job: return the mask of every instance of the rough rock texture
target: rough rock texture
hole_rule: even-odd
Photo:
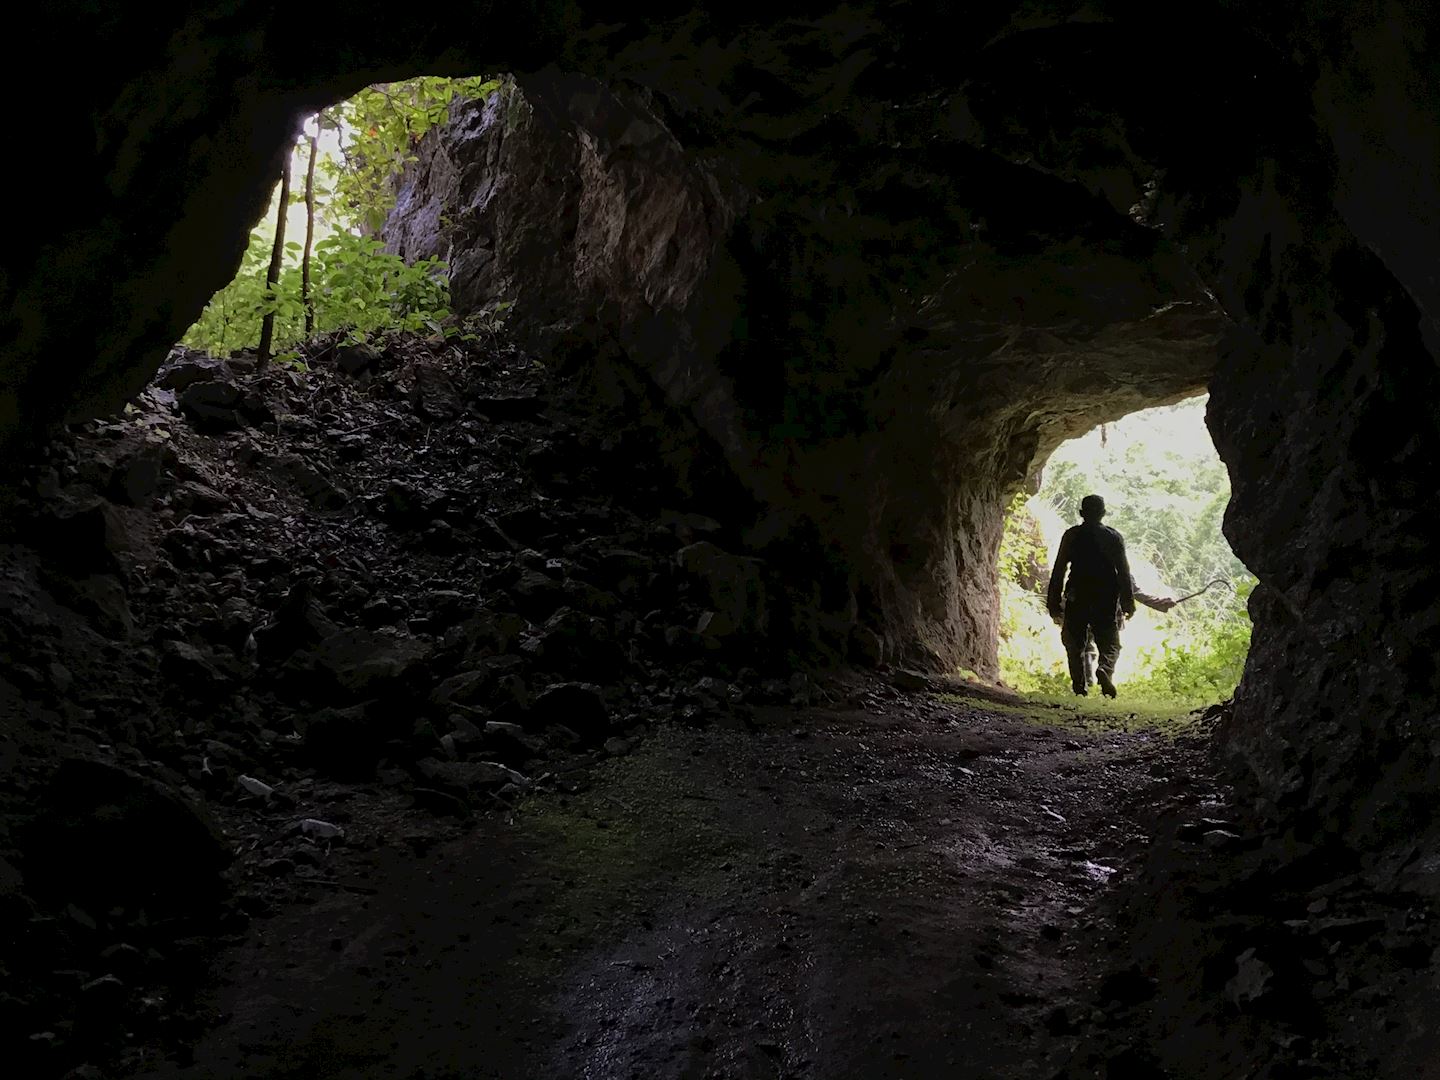
[[[1004,503],[1058,441],[1112,415],[1198,391],[1208,376],[1223,319],[1175,251],[1072,185],[956,148],[946,160],[867,170],[820,183],[816,163],[780,158],[744,161],[716,150],[688,155],[645,94],[609,91],[595,81],[548,72],[520,80],[520,89],[469,104],[423,147],[386,231],[392,248],[409,258],[442,257],[453,265],[456,310],[474,314],[513,304],[508,318],[538,341],[572,349],[577,335],[612,342],[707,434],[763,510],[750,535],[756,547],[814,583],[815,639],[843,648],[860,614],[887,640],[889,655],[994,674],[997,619],[993,569]],[[951,220],[886,223],[909,195]],[[896,228],[912,230],[914,251],[893,241]],[[944,174],[942,165],[966,167],[963,177]]]
[[[673,406],[689,414],[763,509],[749,538],[755,552],[814,571],[817,623],[836,631],[855,613],[900,648],[990,671],[994,593],[986,585],[1002,500],[1063,433],[1212,382],[1214,432],[1236,483],[1229,535],[1263,582],[1255,603],[1257,647],[1230,731],[1272,805],[1307,810],[1320,833],[1403,828],[1414,796],[1434,790],[1437,568],[1424,555],[1437,530],[1429,487],[1440,442],[1433,414],[1440,287],[1434,268],[1439,111],[1434,6],[1396,0],[1347,5],[1200,5],[1179,34],[1159,36],[1153,8],[1124,2],[966,5],[779,6],[744,22],[738,8],[647,17],[633,7],[462,4],[441,10],[363,3],[309,9],[326,34],[301,42],[273,7],[244,0],[221,8],[95,9],[49,4],[21,36],[58,44],[87,78],[70,83],[69,124],[43,150],[52,169],[85,185],[62,219],[34,214],[6,246],[0,399],[3,446],[65,414],[113,405],[138,386],[236,261],[296,117],[377,77],[422,71],[538,70],[547,62],[621,88],[614,101],[564,76],[540,78],[533,121],[584,147],[573,194],[536,201],[578,223],[546,270],[563,321],[575,301]],[[476,284],[507,278],[478,264],[466,268]],[[1236,324],[1214,356],[1222,315]]]

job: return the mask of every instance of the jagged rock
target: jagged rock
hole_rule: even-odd
[[[440,683],[431,694],[431,701],[436,704],[465,703],[472,701],[495,681],[496,676],[493,670],[486,668],[479,668],[452,676]]]
[[[273,619],[254,631],[258,658],[266,665],[273,665],[285,660],[301,649],[315,644],[335,634],[338,628],[315,597],[308,585],[302,584],[292,589]]]
[[[471,808],[465,799],[447,791],[423,786],[417,786],[412,789],[412,795],[417,805],[439,815],[452,817],[467,818],[472,815]]]
[[[305,499],[318,508],[328,510],[336,510],[346,505],[348,497],[314,466],[298,455],[287,455],[277,460],[277,467],[287,479]]]
[[[678,539],[687,544],[718,534],[722,531],[722,525],[713,518],[698,514],[667,511],[660,515],[660,524],[674,533]]]
[[[166,786],[118,766],[74,758],[60,764],[41,795],[35,820],[23,837],[22,863],[28,885],[42,894],[64,899],[94,912],[138,902],[155,911],[201,911],[216,901],[224,890],[219,874],[230,863],[230,848],[207,815]]]
[[[325,676],[336,690],[352,697],[371,697],[397,689],[425,660],[429,651],[425,645],[412,639],[364,629],[344,629],[326,637],[313,648],[287,662],[287,671],[292,677]]]
[[[115,501],[134,506],[141,505],[158,490],[165,475],[168,463],[174,456],[173,451],[166,452],[165,448],[156,446],[145,448],[127,457],[115,465],[107,485],[107,494]]]
[[[43,581],[59,602],[81,614],[94,617],[98,628],[110,636],[128,640],[135,632],[135,622],[124,584],[118,576],[107,574],[93,574],[77,577],[66,574],[46,574]]]
[[[100,498],[66,495],[56,500],[37,526],[44,553],[59,563],[90,573],[118,566],[116,556],[134,551],[140,542],[133,531],[127,512]]]
[[[535,570],[526,570],[509,592],[517,611],[538,621],[548,619],[565,600],[563,584],[546,574]]]
[[[696,631],[706,636],[723,639],[739,634],[750,636],[763,635],[769,622],[762,561],[756,559],[731,555],[707,540],[684,547],[676,556],[677,565],[704,585],[711,610]]]
[[[857,626],[850,632],[849,655],[854,661],[869,667],[879,667],[885,660],[885,648],[883,639],[870,628]]]
[[[609,710],[597,687],[582,683],[562,683],[548,687],[538,695],[530,711],[531,721],[538,727],[562,726],[572,731],[586,744],[599,745],[610,732]]]
[[[520,772],[495,762],[443,762],[432,759],[423,759],[416,764],[417,771],[434,786],[469,793],[474,791],[497,790],[507,784],[514,784],[522,788],[529,786],[529,780]]]
[[[429,495],[410,484],[400,481],[390,481],[374,504],[381,515],[397,524],[412,525],[430,518],[429,507],[432,501]]]
[[[1246,1010],[1269,992],[1276,972],[1271,966],[1257,956],[1256,948],[1248,948],[1236,958],[1236,974],[1226,983],[1225,996],[1237,1009]]]
[[[594,678],[613,677],[623,667],[624,657],[617,645],[611,640],[607,627],[601,620],[585,615],[570,608],[560,608],[548,619],[541,631],[526,643],[525,651],[547,670]]]
[[[454,385],[442,371],[430,366],[417,366],[412,374],[414,380],[410,397],[411,403],[418,415],[427,420],[442,422],[452,420],[462,413],[464,406]]]
[[[544,408],[546,402],[536,393],[525,393],[527,394],[480,396],[471,399],[471,403],[477,412],[494,421],[532,420],[538,417]]]
[[[385,742],[399,734],[400,724],[395,715],[378,702],[371,701],[342,708],[325,708],[297,722],[307,758],[328,773],[341,778],[369,776],[373,772]]]
[[[890,676],[891,684],[898,689],[909,692],[917,692],[931,689],[930,679],[922,673],[907,669],[899,669]]]
[[[231,680],[204,651],[187,642],[176,640],[167,640],[161,644],[160,672],[163,676],[189,690],[210,693],[223,692]]]
[[[380,349],[367,343],[358,343],[340,346],[335,353],[335,366],[345,374],[355,377],[379,369],[385,355]]]
[[[538,754],[538,744],[527,736],[522,726],[518,724],[492,720],[485,723],[483,730],[483,743],[486,755],[506,764],[523,765]]]
[[[183,391],[195,383],[224,381],[231,377],[232,371],[226,361],[196,351],[184,350],[172,355],[156,374],[154,381],[155,385],[173,391]]]
[[[216,380],[189,383],[176,396],[182,412],[201,430],[220,432],[233,431],[246,426],[239,411],[244,395],[238,386],[231,382]]]

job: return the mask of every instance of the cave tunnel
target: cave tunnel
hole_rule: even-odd
[[[743,595],[763,575],[770,597],[760,650],[817,669],[997,675],[996,559],[1005,506],[1062,440],[1137,410],[1209,391],[1208,424],[1233,484],[1224,532],[1259,584],[1250,602],[1255,634],[1244,677],[1211,742],[1244,813],[1265,836],[1266,873],[1405,883],[1407,904],[1428,904],[1440,890],[1434,803],[1440,768],[1435,712],[1440,576],[1428,551],[1440,529],[1436,500],[1440,138],[1435,9],[1398,0],[1353,6],[1201,4],[1178,35],[1158,35],[1153,10],[1132,4],[783,5],[762,16],[704,7],[659,12],[571,5],[311,6],[301,35],[285,12],[244,1],[224,7],[171,5],[145,12],[55,4],[31,15],[33,32],[88,72],[63,90],[71,125],[40,138],[49,167],[76,184],[62,212],[17,221],[5,258],[5,352],[0,364],[0,439],[13,506],[8,569],[7,647],[34,637],[14,612],[51,586],[24,505],[37,488],[17,481],[62,425],[112,416],[144,387],[211,294],[231,276],[301,118],[365,85],[422,72],[514,71],[523,114],[479,104],[424,147],[385,230],[394,251],[448,258],[456,313],[513,300],[519,347],[592,381],[623,413],[660,431],[674,486],[725,540],[684,548]],[[1428,959],[1390,999],[1393,1020],[1355,1064],[1295,1075],[1432,1075],[1436,1035],[1423,1017]],[[1243,1014],[1285,970],[1226,938],[1225,1007]],[[123,798],[165,823],[185,778],[160,773]],[[1203,1064],[1160,1041],[1145,1052],[1171,1070],[1123,1075],[1225,1076],[1234,1056]],[[25,663],[4,677],[12,746],[26,712]],[[89,610],[114,612],[113,589],[89,579]],[[171,671],[197,665],[192,649],[162,650]],[[53,747],[28,754],[30,777],[62,755]],[[560,697],[579,713],[594,705],[570,682]]]

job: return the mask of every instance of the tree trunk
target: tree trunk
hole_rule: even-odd
[[[315,323],[315,308],[311,290],[311,257],[315,220],[315,200],[314,183],[318,145],[318,133],[309,136],[309,158],[305,183],[306,229],[302,259],[302,273],[301,286],[305,325],[304,333],[307,340],[313,335]]]
[[[289,201],[292,153],[286,152],[281,179],[275,236],[270,263],[267,273],[266,282],[273,306],[284,253],[287,209]],[[269,363],[271,353],[275,316],[275,311],[272,305],[263,316],[257,366],[263,368]]]

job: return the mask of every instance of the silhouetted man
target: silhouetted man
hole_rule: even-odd
[[[1055,559],[1047,595],[1047,607],[1052,617],[1060,624],[1073,690],[1078,696],[1087,694],[1087,675],[1084,656],[1087,640],[1092,635],[1099,654],[1096,678],[1105,696],[1115,697],[1113,674],[1120,650],[1119,623],[1136,612],[1133,584],[1122,535],[1102,523],[1106,508],[1100,495],[1087,495],[1081,502],[1082,523],[1065,531]]]

